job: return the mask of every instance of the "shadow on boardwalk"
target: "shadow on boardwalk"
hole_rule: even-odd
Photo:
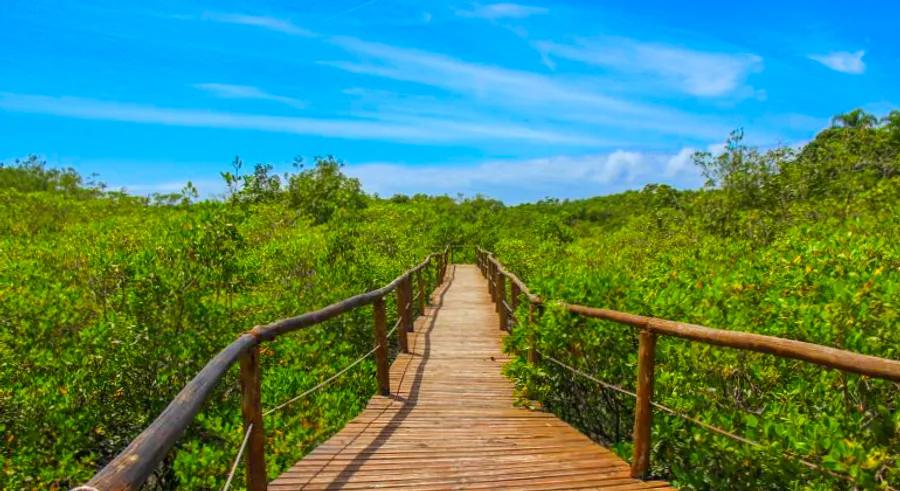
[[[452,265],[448,270],[448,281],[436,292],[435,305],[416,321],[416,332],[409,335],[410,354],[399,354],[390,369],[392,396],[373,396],[366,409],[340,431],[271,483],[268,491],[378,489],[397,488],[423,490],[466,489],[531,489],[535,490],[600,489],[633,490],[669,487],[665,482],[644,482],[630,478],[630,467],[621,459],[553,415],[516,407],[513,384],[501,374],[502,364],[510,359],[502,350],[505,333],[499,329],[499,318],[489,295],[486,281],[474,265]]]
[[[413,348],[409,356],[422,357],[421,363],[418,364],[410,382],[409,393],[406,398],[393,394],[387,397],[403,404],[401,408],[384,426],[377,436],[344,467],[334,480],[325,489],[332,490],[343,489],[345,485],[357,471],[361,469],[374,453],[384,445],[416,406],[418,401],[420,389],[427,363],[430,357],[431,349],[431,334],[440,315],[446,294],[452,284],[455,277],[456,265],[451,265],[448,269],[448,280],[441,286],[436,302],[427,313],[426,321],[421,336],[416,338],[416,345],[420,337],[425,341],[421,353],[415,353]],[[403,373],[403,377],[398,381],[397,386],[403,387],[408,375],[409,363]],[[323,466],[321,470],[310,476],[309,482],[313,481],[327,466]],[[366,429],[377,423],[374,418],[366,427]],[[389,406],[381,410],[381,415],[390,410]],[[356,441],[354,438],[345,447]],[[364,429],[359,436],[365,434]]]

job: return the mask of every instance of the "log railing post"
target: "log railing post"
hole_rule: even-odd
[[[417,279],[418,287],[419,303],[420,315],[425,315],[426,303],[427,301],[425,287],[425,278],[424,280],[423,270],[420,269],[417,273],[416,277]]]
[[[501,303],[505,292],[503,287],[502,280],[503,276],[499,268],[495,268],[494,277],[494,288],[495,290],[494,295],[495,307],[495,311],[499,313],[501,310]]]
[[[247,462],[246,483],[248,491],[265,491],[267,487],[267,478],[265,462],[265,437],[262,414],[261,401],[261,386],[259,356],[259,349],[257,345],[248,350],[246,354],[240,358],[240,383],[242,394],[242,410],[245,432],[250,428],[250,433],[247,445]]]
[[[405,292],[406,303],[404,305],[404,315],[403,320],[400,325],[404,326],[407,332],[413,332],[414,328],[414,320],[415,318],[414,313],[415,309],[412,282],[412,274],[409,274],[403,282],[402,287]]]
[[[386,334],[386,318],[385,303],[383,298],[379,297],[373,301],[374,325],[375,341],[376,347],[375,351],[376,373],[376,377],[378,384],[378,390],[381,395],[386,396],[390,394],[390,386],[388,356],[388,346]]]
[[[494,264],[488,259],[486,274],[485,276],[488,281],[488,287],[490,296],[492,301],[494,301],[494,291],[493,278],[494,280],[493,272]]]
[[[520,302],[521,290],[519,285],[517,282],[511,281],[511,285],[510,287],[511,291],[510,296],[510,305],[512,312],[511,314],[515,319],[515,313],[518,308]],[[516,318],[516,324],[518,324],[518,319]]]
[[[439,285],[438,274],[438,269],[437,263],[439,260],[433,258],[429,265],[429,269],[428,273],[430,289],[432,291],[436,291]],[[434,284],[431,284],[432,280]]]
[[[650,460],[652,419],[651,402],[653,387],[655,356],[656,334],[647,329],[641,329],[639,336],[638,371],[637,382],[637,396],[633,434],[633,452],[631,470],[631,476],[635,478],[643,478],[646,474],[649,467]]]
[[[508,311],[505,304],[506,291],[505,280],[505,276],[499,273],[498,278],[498,304],[497,302],[500,325],[500,329],[505,331],[508,330]]]
[[[409,353],[407,331],[406,327],[407,323],[406,319],[408,315],[408,311],[406,306],[410,299],[407,294],[407,290],[403,285],[408,281],[408,277],[401,281],[395,291],[396,295],[396,306],[400,324],[397,331],[400,351],[403,353]]]
[[[540,358],[537,349],[537,330],[536,317],[538,317],[540,313],[540,306],[530,302],[529,305],[528,322],[529,326],[528,335],[529,350],[527,355],[528,363],[535,365],[540,362]]]

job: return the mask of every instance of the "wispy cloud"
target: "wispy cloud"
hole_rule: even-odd
[[[673,135],[701,139],[717,138],[734,128],[734,123],[715,116],[685,112],[674,108],[641,102],[643,98],[620,97],[600,87],[609,86],[609,80],[589,74],[571,75],[551,74],[506,68],[502,66],[471,62],[438,53],[383,44],[345,36],[333,36],[320,39],[343,49],[357,59],[322,60],[318,63],[353,73],[415,83],[449,92],[441,96],[431,107],[444,106],[438,110],[452,109],[450,117],[456,117],[452,113],[477,108],[482,112],[465,124],[478,125],[480,119],[493,119],[499,111],[509,122],[526,120],[531,124],[567,125],[569,132],[597,131],[601,126],[617,133],[648,130],[663,135]],[[283,29],[283,21],[271,18],[228,14],[224,19],[255,25],[272,25]],[[714,90],[699,84],[704,83],[723,83],[719,80],[695,79],[684,76],[695,91]],[[510,12],[516,10],[512,6],[537,9],[541,8],[515,4],[489,4],[478,8],[497,6],[493,11]],[[366,113],[366,117],[388,119],[381,115]],[[614,136],[620,143],[623,138]]]
[[[284,104],[297,108],[302,108],[306,106],[306,103],[298,99],[290,97],[272,94],[254,86],[239,85],[216,83],[199,83],[192,86],[206,92],[216,97],[227,99],[244,99],[263,100],[276,102]]]
[[[585,103],[623,111],[634,109],[632,104],[578,87],[574,84],[564,84],[558,83],[545,76],[529,72],[508,69],[500,67],[467,62],[439,54],[375,43],[347,37],[334,37],[333,42],[351,52],[367,57],[371,60],[366,63],[338,61],[325,63],[347,71],[419,83],[486,99],[502,96],[505,101],[532,102],[563,101]]]
[[[298,26],[289,20],[275,17],[234,13],[206,12],[202,15],[202,19],[221,23],[242,25],[262,28],[274,31],[297,36],[312,37],[316,35],[313,32]]]
[[[762,69],[762,58],[753,54],[712,52],[654,43],[648,43],[620,37],[606,37],[571,45],[545,41],[536,44],[546,62],[552,67],[554,57],[606,68],[625,73],[659,76],[670,85],[686,93],[697,96],[721,96],[730,94],[742,86],[749,74]]]
[[[487,19],[516,18],[523,18],[535,15],[545,14],[549,11],[546,8],[534,6],[511,3],[492,3],[494,4],[475,5],[469,9],[458,10],[457,15],[464,17],[470,17]]]
[[[360,57],[360,61],[332,61],[323,63],[349,72],[417,83],[455,93],[476,100],[466,102],[479,107],[490,106],[503,109],[520,118],[615,126],[616,128],[649,129],[665,134],[685,135],[705,138],[721,136],[733,128],[707,117],[688,114],[667,108],[642,103],[608,95],[594,86],[591,79],[576,79],[468,62],[432,52],[403,48],[346,37],[333,37],[331,42]]]
[[[595,146],[597,141],[586,135],[499,123],[483,120],[479,124],[435,118],[409,117],[399,118],[394,122],[369,119],[323,119],[222,112],[197,109],[163,108],[149,105],[81,98],[9,93],[0,93],[0,109],[15,112],[46,114],[83,119],[193,127],[227,128],[312,135],[339,138],[414,142],[440,144],[477,141],[515,141],[527,143],[549,143],[582,146]]]
[[[860,74],[864,73],[866,66],[862,59],[865,54],[865,50],[859,50],[854,52],[840,51],[833,52],[826,54],[817,54],[809,55],[809,58],[833,70],[844,73],[851,74]]]
[[[460,192],[466,195],[487,194],[510,202],[531,201],[550,196],[565,198],[578,198],[642,187],[650,183],[667,183],[681,187],[699,186],[702,182],[690,159],[694,150],[684,149],[675,154],[656,154],[617,150],[609,153],[574,156],[563,155],[531,159],[489,160],[470,165],[410,165],[380,162],[349,164],[345,169],[348,174],[359,178],[367,191],[387,195],[399,193],[455,194]]]

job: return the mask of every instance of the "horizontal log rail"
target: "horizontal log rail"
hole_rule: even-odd
[[[651,408],[659,406],[652,401],[653,376],[656,340],[658,336],[669,336],[707,344],[770,354],[779,357],[805,361],[824,367],[900,383],[900,361],[867,355],[806,342],[746,332],[720,329],[600,308],[568,303],[563,301],[547,301],[532,293],[524,282],[502,265],[490,252],[478,247],[476,253],[478,266],[489,282],[493,300],[497,303],[498,311],[506,312],[508,307],[505,283],[512,285],[510,294],[514,297],[521,296],[530,303],[529,322],[533,322],[534,313],[552,304],[574,315],[605,320],[639,329],[639,349],[636,398],[637,399],[633,437],[632,477],[644,477],[649,469]],[[534,363],[539,360],[533,333],[529,338],[528,361]],[[501,328],[508,328],[509,322],[504,314],[500,318]],[[518,303],[518,298],[512,298],[513,305]]]
[[[264,433],[260,403],[260,368],[258,360],[258,346],[279,336],[319,324],[363,306],[374,305],[376,347],[370,352],[376,354],[376,377],[381,393],[389,389],[387,366],[387,333],[385,327],[385,297],[392,292],[398,292],[398,323],[405,324],[406,329],[398,329],[405,336],[407,329],[412,327],[411,316],[413,275],[418,283],[419,305],[423,312],[425,304],[425,269],[431,267],[435,273],[435,288],[442,283],[450,258],[450,246],[441,251],[430,254],[420,263],[401,274],[384,287],[348,298],[316,311],[254,327],[240,336],[211,359],[178,394],[155,420],[85,485],[75,489],[118,490],[134,490],[140,488],[189,425],[229,368],[240,361],[242,397],[242,412],[244,416],[247,451],[247,490],[266,490],[266,478],[264,456]]]

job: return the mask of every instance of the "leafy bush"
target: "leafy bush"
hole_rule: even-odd
[[[68,188],[21,185],[18,180],[0,190],[0,408],[0,425],[4,440],[0,489],[68,487],[84,481],[135,437],[216,352],[254,325],[320,308],[330,303],[385,284],[427,254],[449,242],[446,211],[459,205],[444,199],[419,199],[403,205],[375,201],[367,209],[342,203],[331,210],[333,219],[319,223],[307,210],[291,208],[287,195],[271,186],[257,186],[261,174],[257,169],[252,177],[240,176],[232,200],[189,203],[191,198],[155,201],[112,193],[72,193]],[[262,347],[264,408],[273,406],[318,383],[370,349],[373,342],[370,310],[365,308],[322,325],[280,339]],[[231,372],[148,485],[160,488],[219,488],[243,435],[236,375]],[[374,392],[374,365],[368,360],[322,391],[267,418],[269,473],[274,477],[350,419]],[[42,166],[28,164],[2,168],[37,181],[47,173]],[[259,199],[260,189],[276,194]]]
[[[696,156],[711,182],[699,194],[649,186],[644,191],[580,203],[562,203],[545,213],[560,216],[582,207],[573,225],[579,237],[571,243],[529,237],[529,230],[495,243],[496,255],[543,297],[713,326],[785,337],[900,360],[897,300],[900,296],[900,182],[895,171],[900,151],[894,122],[878,126],[860,115],[868,124],[835,125],[798,152],[780,148],[763,154],[740,143],[740,133],[734,134],[724,154]],[[818,489],[883,488],[900,485],[900,392],[897,384],[827,370],[805,363],[662,337],[658,344],[654,400],[682,413],[764,444],[761,448],[739,443],[657,410],[653,430],[653,473],[689,489]],[[519,358],[507,370],[519,380],[523,392],[629,459],[634,400],[572,375],[548,360],[534,368]],[[579,318],[550,309],[534,328],[539,351],[632,391],[636,373],[637,333],[627,326]],[[530,332],[523,330],[510,337],[510,350],[523,352]],[[797,461],[801,457],[827,470],[813,470]],[[855,484],[828,472],[850,477]],[[540,239],[544,247],[530,247]]]

